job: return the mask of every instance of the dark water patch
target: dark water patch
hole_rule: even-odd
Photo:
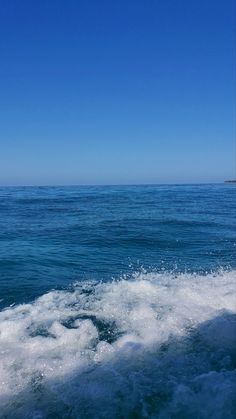
[[[78,320],[90,320],[96,328],[98,332],[98,337],[99,341],[104,341],[110,344],[111,344],[117,340],[118,338],[122,336],[122,334],[119,330],[114,321],[107,322],[107,321],[102,320],[98,319],[95,315],[89,315],[84,313],[71,318],[65,321],[62,321],[62,325],[70,329],[77,328],[77,326],[75,326],[75,321]]]

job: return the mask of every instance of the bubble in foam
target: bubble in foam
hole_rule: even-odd
[[[236,271],[229,271],[202,276],[186,274],[173,275],[141,272],[132,279],[115,281],[108,283],[81,283],[76,285],[73,291],[53,291],[42,296],[32,303],[7,308],[0,313],[0,404],[3,417],[24,418],[28,417],[43,418],[52,417],[73,418],[152,417],[167,418],[171,417],[234,418],[235,360],[235,328],[236,320],[235,293]]]

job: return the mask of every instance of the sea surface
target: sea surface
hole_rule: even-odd
[[[71,419],[155,418],[166,419],[234,419],[236,414],[236,188],[234,184],[204,185],[154,185],[132,186],[14,187],[0,188],[0,418],[29,419]]]

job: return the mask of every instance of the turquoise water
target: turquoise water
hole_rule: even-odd
[[[191,418],[234,418],[235,360],[236,197],[235,185],[183,185],[80,187],[28,187],[0,188],[0,288],[1,292],[0,333],[0,402],[3,418]]]
[[[143,268],[149,271],[155,270],[203,272],[236,266],[236,222],[235,218],[236,208],[236,191],[233,185],[181,186],[167,186],[85,187],[72,187],[4,188],[0,189],[0,224],[1,290],[2,306],[30,300],[53,288],[68,287],[75,281],[90,279],[110,281],[112,277],[118,278],[124,274],[130,274]]]

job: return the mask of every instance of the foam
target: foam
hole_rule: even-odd
[[[206,275],[139,273],[129,280],[122,279],[108,283],[77,283],[72,291],[51,291],[31,303],[7,308],[0,313],[0,401],[2,418],[46,418],[50,417],[75,418],[149,417],[168,418],[173,417],[234,418],[233,393],[235,382],[235,293],[236,271],[229,271]]]

